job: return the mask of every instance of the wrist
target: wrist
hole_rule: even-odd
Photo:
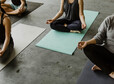
[[[85,41],[88,46],[89,44],[89,42],[87,41]]]
[[[56,19],[51,19],[53,21]]]
[[[5,52],[5,49],[0,50],[3,52]]]

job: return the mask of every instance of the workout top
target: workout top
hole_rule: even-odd
[[[114,54],[114,14],[109,16],[102,22],[102,23],[99,28],[98,31],[98,32],[94,37],[95,40],[96,38],[96,43],[99,44],[103,44],[104,42],[104,45],[103,46],[108,50]]]
[[[17,6],[21,5],[21,0],[11,0],[13,4]],[[26,0],[25,1],[25,5],[27,5]]]
[[[5,39],[5,27],[3,25],[3,21],[4,17],[3,19],[4,13],[2,13],[1,17],[0,30],[0,43],[4,43]],[[10,42],[13,40],[11,36],[10,37]]]
[[[74,20],[80,20],[79,15],[79,7],[78,0],[74,0],[74,2],[73,3],[69,3],[68,0],[64,0],[64,6],[65,18],[71,21]]]

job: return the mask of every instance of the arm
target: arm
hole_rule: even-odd
[[[98,32],[93,38],[93,39],[86,41],[82,41],[78,43],[78,48],[81,49],[85,48],[87,45],[94,44],[102,44],[103,42],[106,38],[107,27],[108,28],[109,28],[110,22],[110,18],[108,16],[102,23],[99,28],[98,31]]]
[[[54,16],[56,17],[54,17],[50,20],[47,21],[47,24],[49,24],[63,15],[63,11],[64,9],[63,4],[64,6],[64,0],[61,0],[61,4],[59,12]]]
[[[20,8],[24,8],[25,4],[25,0],[21,0],[21,3]]]
[[[63,14],[63,10],[64,10],[63,6],[64,4],[64,0],[61,0],[61,4],[59,12],[57,13],[55,17],[53,17],[53,20],[55,20],[62,16]]]
[[[21,4],[19,8],[11,12],[5,12],[10,15],[15,15],[23,13],[25,9],[24,8],[25,4],[25,0],[21,0]]]
[[[9,18],[7,17],[5,17],[3,21],[3,24],[5,28],[5,40],[1,51],[0,52],[0,56],[2,56],[5,51],[6,50],[8,46],[10,41],[10,37],[11,27],[11,23]]]
[[[85,48],[86,46],[92,44],[96,44],[96,39],[93,38],[87,41],[82,41],[78,43],[78,48],[81,49]]]
[[[82,25],[82,29],[85,29],[86,28],[85,17],[83,11],[84,10],[83,7],[83,0],[79,0],[79,15]]]
[[[107,29],[109,29],[110,25],[110,17],[107,17],[102,23],[99,28],[98,31],[98,32],[94,37],[95,40],[96,38],[96,43],[99,44],[103,44],[103,43],[107,37],[106,32],[107,34]]]
[[[7,0],[1,0],[1,2],[3,5],[6,1]]]
[[[21,0],[21,4],[19,8],[19,13],[24,13],[22,12],[26,9],[24,9],[25,4],[25,0]]]

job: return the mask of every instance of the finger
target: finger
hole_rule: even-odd
[[[85,44],[81,47],[84,48],[86,47],[86,44]]]

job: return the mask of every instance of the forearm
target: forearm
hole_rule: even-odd
[[[84,15],[80,15],[80,19],[82,24],[85,24],[85,16]]]
[[[15,10],[11,12],[5,12],[10,15],[14,15],[19,14],[19,10],[17,10],[19,9]]]
[[[24,7],[25,5],[25,0],[21,0],[21,4],[20,7]]]
[[[55,17],[52,18],[52,20],[55,20],[62,16],[63,13],[62,12],[58,12]]]
[[[87,45],[94,44],[96,44],[96,40],[93,38],[91,39],[85,42],[87,42]]]
[[[5,51],[6,50],[8,46],[10,41],[10,37],[7,39],[5,39],[2,49],[2,51]]]
[[[5,3],[6,0],[1,0],[2,5],[4,3]]]

